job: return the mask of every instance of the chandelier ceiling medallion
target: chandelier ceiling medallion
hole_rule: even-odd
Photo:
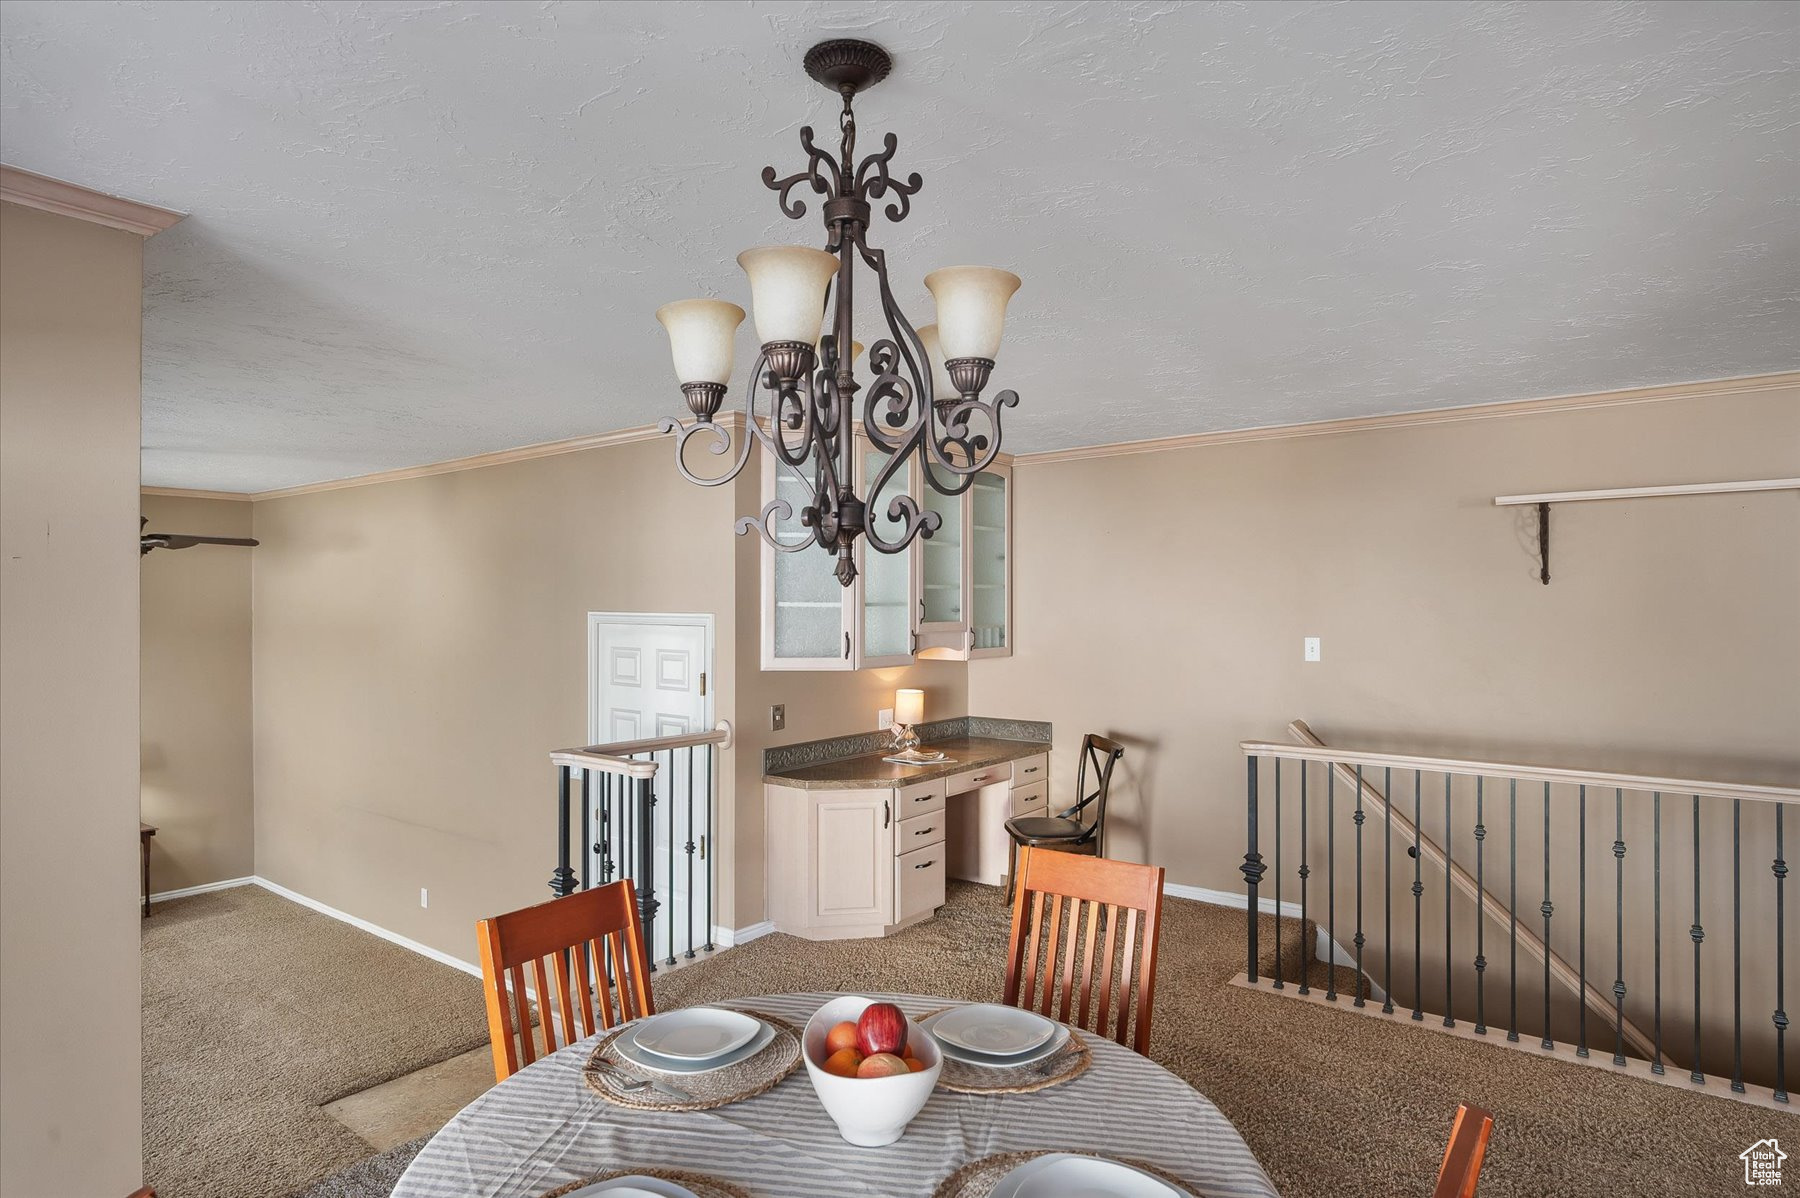
[[[685,454],[690,437],[708,428],[717,456],[731,452],[731,432],[714,420],[726,396],[743,308],[719,299],[690,299],[667,304],[655,314],[669,335],[675,369],[693,421],[664,420],[661,431],[677,433],[676,466],[691,482],[716,487],[739,476],[759,441],[772,458],[767,468],[790,471],[810,488],[810,500],[798,515],[811,537],[784,542],[773,526],[794,519],[792,506],[780,497],[736,523],[739,535],[754,530],[779,551],[797,552],[815,544],[835,555],[837,580],[848,587],[857,575],[853,549],[859,536],[880,553],[898,553],[937,530],[942,519],[902,490],[888,505],[887,518],[899,531],[888,540],[869,521],[869,499],[889,493],[889,481],[915,456],[923,482],[946,496],[962,494],[1001,451],[1001,410],[1019,403],[1014,390],[981,399],[998,354],[1006,306],[1021,280],[1007,271],[982,266],[951,266],[924,276],[936,306],[937,323],[915,328],[893,299],[884,251],[868,243],[872,202],[887,198],[887,219],[902,221],[923,181],[917,172],[900,181],[888,171],[898,140],[888,132],[881,150],[857,162],[853,97],[887,77],[892,60],[881,47],[857,40],[829,40],[810,48],[803,62],[809,76],[842,96],[838,158],[816,147],[810,125],[799,133],[808,166],[784,179],[766,167],[761,176],[790,220],[804,216],[807,203],[789,195],[805,183],[821,200],[826,236],[824,249],[777,245],[746,250],[736,259],[749,279],[759,349],[745,389],[743,435],[730,471],[705,478],[690,470]],[[886,331],[868,351],[868,387],[858,383],[853,367],[863,347],[852,340],[857,264],[872,274]],[[884,458],[858,498],[855,465],[857,425]],[[766,415],[757,415],[762,392],[769,394]]]

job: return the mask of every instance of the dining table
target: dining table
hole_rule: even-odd
[[[1000,1153],[1031,1151],[1089,1152],[1147,1164],[1183,1182],[1196,1198],[1272,1198],[1277,1192],[1247,1144],[1217,1107],[1183,1080],[1128,1047],[1082,1032],[1092,1054],[1089,1068],[1066,1083],[1024,1094],[968,1094],[937,1088],[897,1142],[872,1149],[846,1143],[818,1100],[803,1067],[756,1096],[709,1110],[677,1112],[634,1109],[606,1102],[584,1083],[583,1069],[600,1036],[580,1040],[511,1075],[462,1110],[421,1150],[393,1190],[393,1198],[534,1198],[593,1174],[624,1169],[679,1169],[724,1181],[749,1195],[806,1198],[929,1198],[963,1165]],[[800,1026],[834,994],[796,993],[731,999],[715,1004],[767,1013]],[[931,996],[876,994],[916,1018],[960,1003]]]

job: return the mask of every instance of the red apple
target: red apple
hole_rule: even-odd
[[[899,1076],[910,1072],[910,1068],[901,1057],[884,1053],[870,1056],[864,1059],[858,1067],[856,1073],[857,1078]]]
[[[892,1003],[878,1002],[865,1009],[857,1022],[857,1046],[866,1058],[882,1054],[902,1056],[907,1042],[908,1024],[906,1017],[899,1007]]]

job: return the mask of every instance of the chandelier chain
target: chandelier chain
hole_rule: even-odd
[[[840,117],[841,140],[840,151],[841,170],[844,177],[848,178],[852,175],[855,145],[856,127],[852,104],[854,92],[846,87],[843,91],[843,107]]]

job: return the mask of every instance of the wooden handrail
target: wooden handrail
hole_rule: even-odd
[[[1247,756],[1319,761],[1337,765],[1359,765],[1475,776],[1500,777],[1526,781],[1615,788],[1637,791],[1770,802],[1800,802],[1800,788],[1743,784],[1514,763],[1337,748],[1319,745],[1296,746],[1282,742],[1240,741],[1240,750]]]
[[[654,760],[631,760],[630,755],[713,744],[725,749],[732,746],[732,728],[730,722],[721,720],[712,731],[677,735],[551,751],[550,757],[553,763],[561,767],[633,777],[654,777],[660,767]]]
[[[1800,490],[1800,478],[1774,479],[1635,487],[1498,496],[1493,502],[1498,506],[1533,505],[1544,503],[1582,502],[1639,498],[1787,490]]]
[[[1421,832],[1405,814],[1390,806],[1385,795],[1370,783],[1362,781],[1363,806],[1377,822],[1387,819],[1403,840],[1417,840],[1420,857],[1444,870],[1450,883],[1471,900],[1476,900],[1487,916],[1499,923],[1506,923],[1511,912],[1497,896],[1481,887],[1473,876],[1449,858],[1441,846]],[[1611,997],[1583,981],[1581,973],[1556,954],[1540,937],[1522,925],[1517,928],[1517,943],[1528,955],[1543,963],[1547,956],[1550,974],[1567,990],[1580,996],[1587,1007],[1609,1023],[1617,1019],[1624,1039],[1645,1059],[1652,1058],[1654,1042],[1630,1021],[1620,1018]],[[1289,731],[1307,747],[1329,748],[1302,720],[1290,722]],[[1355,772],[1332,757],[1332,769],[1338,778],[1353,788],[1359,783]]]

